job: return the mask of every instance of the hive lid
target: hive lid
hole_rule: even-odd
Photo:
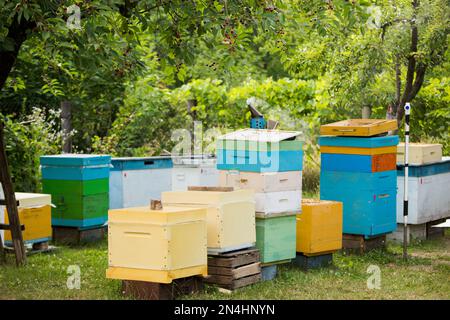
[[[340,121],[320,126],[320,135],[350,136],[372,136],[388,132],[397,129],[397,120],[373,119],[350,119],[346,120]]]
[[[48,155],[40,157],[40,164],[43,166],[85,166],[108,165],[111,163],[111,156],[107,155],[83,154],[61,154],[59,155]]]
[[[160,195],[164,206],[167,204],[174,205],[199,205],[203,206],[208,205],[218,205],[227,203],[246,202],[254,202],[254,190],[242,189],[241,190],[229,191],[176,191],[164,192]]]
[[[15,194],[17,202],[18,200],[19,202],[19,207],[26,208],[43,206],[52,204],[51,203],[51,195],[47,194],[31,193],[24,193],[16,192]]]
[[[234,140],[245,141],[268,142],[272,143],[284,141],[289,140],[297,140],[302,133],[298,131],[283,131],[277,130],[255,129],[242,129],[237,131],[226,134],[219,137],[218,140]]]
[[[137,207],[117,209],[109,210],[108,216],[109,224],[113,224],[117,222],[128,223],[139,223],[162,224],[172,224],[196,221],[202,221],[206,220],[206,209],[198,207],[185,207],[173,205],[164,205],[162,209],[158,210],[154,210],[150,209],[150,206],[142,207]]]

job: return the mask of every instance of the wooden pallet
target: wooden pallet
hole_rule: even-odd
[[[93,228],[85,229],[81,229],[74,227],[65,227],[53,226],[53,235],[52,237],[54,242],[64,244],[73,244],[78,245],[78,244],[94,242],[99,241],[103,239],[107,233],[107,226],[101,226]]]
[[[30,247],[30,245],[26,245],[25,247],[25,251],[27,256],[40,253],[49,253],[54,251],[58,249],[56,246],[51,246],[48,241],[44,241],[46,242],[33,243]],[[5,253],[14,253],[14,248],[13,248],[9,246],[4,246]]]
[[[343,238],[342,249],[344,253],[351,254],[364,254],[370,251],[377,249],[385,249],[386,245],[386,235],[382,235],[374,237],[369,238],[365,238],[363,235],[359,235],[343,234]]]
[[[259,282],[261,279],[261,271],[259,250],[253,248],[221,254],[214,256],[208,256],[208,276],[204,281],[209,284],[214,284],[224,289],[233,290]]]
[[[122,291],[123,295],[132,299],[143,300],[174,300],[180,296],[195,293],[203,290],[203,279],[200,277],[194,276],[192,277],[182,278],[174,280],[169,284],[140,281],[124,280],[122,282]]]
[[[320,255],[308,256],[301,253],[297,253],[296,257],[293,261],[294,264],[298,267],[302,269],[307,271],[308,270],[321,268],[331,266],[333,262],[333,257],[332,253],[329,253]]]

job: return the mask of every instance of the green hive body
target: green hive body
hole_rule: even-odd
[[[256,218],[256,247],[260,250],[262,263],[268,263],[293,259],[296,255],[296,215],[288,215],[286,216],[282,216],[266,218]]]

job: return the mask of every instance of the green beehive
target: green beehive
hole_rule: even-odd
[[[291,213],[286,215],[266,216],[267,217],[260,216],[256,218],[256,247],[260,250],[261,258],[261,262],[264,264],[293,259],[296,255],[296,215]]]

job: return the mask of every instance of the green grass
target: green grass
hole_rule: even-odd
[[[304,272],[291,265],[283,265],[279,267],[279,274],[275,280],[260,283],[236,291],[231,294],[222,293],[214,286],[207,286],[204,293],[182,297],[186,299],[450,299],[450,232],[447,233],[444,239],[414,243],[409,247],[410,259],[406,262],[402,260],[402,246],[390,243],[386,251],[374,251],[364,256],[344,255],[338,252],[334,256],[334,266],[324,269]],[[40,254],[29,256],[27,266],[19,268],[14,267],[13,255],[8,255],[7,265],[0,266],[0,299],[123,299],[120,290],[120,281],[105,279],[105,272],[107,265],[107,240],[100,243],[72,248],[60,247],[58,251],[50,254]],[[81,289],[68,289],[66,283],[69,275],[66,269],[71,265],[79,265],[81,273]],[[369,276],[366,269],[371,265],[378,265],[381,271],[381,289],[368,289],[366,284]]]

